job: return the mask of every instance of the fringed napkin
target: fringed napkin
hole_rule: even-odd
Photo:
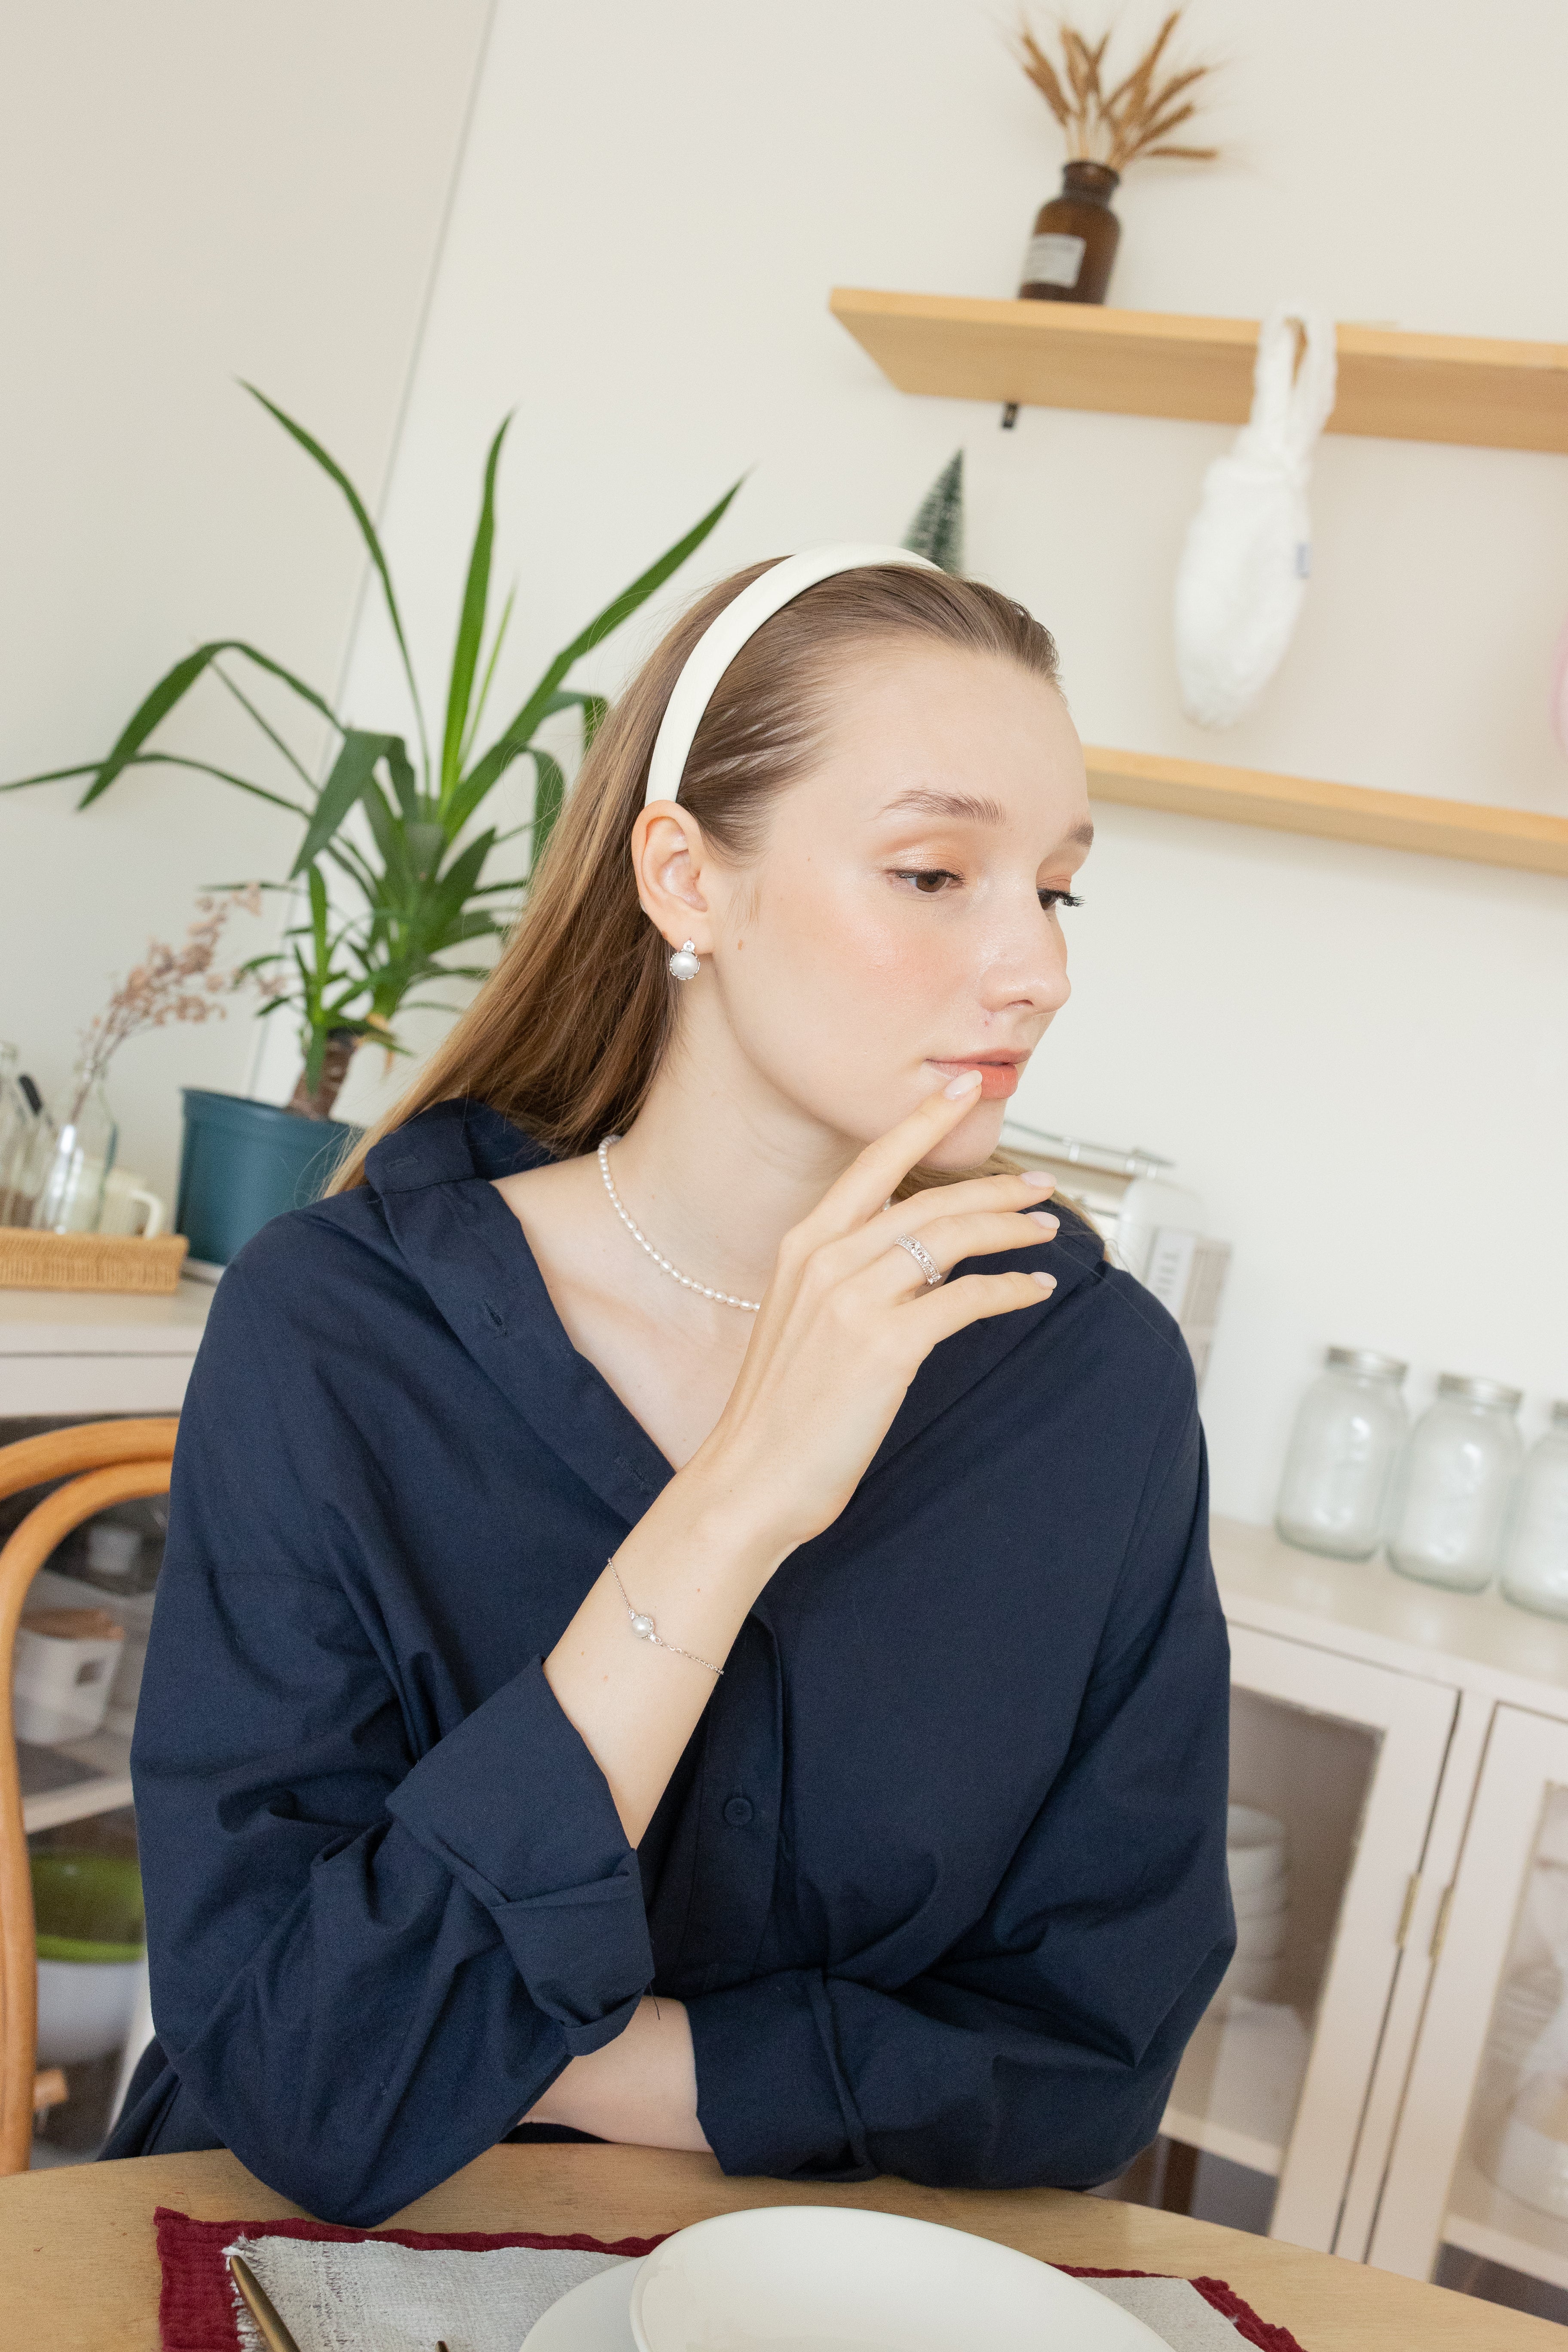
[[[604,2242],[581,2234],[368,2232],[307,2221],[208,2222],[161,2207],[155,2220],[163,2275],[160,2315],[162,2352],[262,2352],[259,2337],[232,2284],[226,2263],[230,2252],[242,2253],[305,2352],[431,2352],[441,2340],[454,2352],[515,2352],[548,2306],[587,2278],[622,2260],[639,2258],[662,2241],[658,2236]],[[1302,2352],[1290,2332],[1263,2321],[1223,2282],[1063,2267],[1142,2319],[1175,2352],[1234,2352],[1243,2343],[1265,2352]]]

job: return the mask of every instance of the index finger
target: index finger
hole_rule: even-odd
[[[914,1112],[866,1147],[826,1192],[805,1223],[815,1239],[826,1240],[852,1232],[879,1212],[897,1186],[938,1142],[967,1117],[981,1096],[981,1072],[974,1068],[960,1075],[922,1101]]]

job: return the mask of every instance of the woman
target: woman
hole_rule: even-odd
[[[1203,1446],[1189,1360],[1174,1325],[1037,1180],[990,1160],[1017,1076],[1068,994],[1060,914],[1091,838],[1083,764],[1046,630],[1003,596],[890,551],[845,549],[756,567],[714,588],[669,632],[599,732],[498,971],[333,1199],[268,1225],[224,1276],[190,1391],[134,1753],[157,2025],[111,2154],[224,2146],[318,2215],[379,2221],[512,2130],[712,2150],[726,2170],[828,2180],[883,2170],[933,2183],[1093,2185],[1113,2176],[1156,2131],[1175,2064],[1230,1953],[1224,1861],[1227,1648],[1207,1557]]]

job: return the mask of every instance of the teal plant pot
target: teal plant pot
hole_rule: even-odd
[[[313,1120],[272,1105],[220,1093],[187,1088],[183,1090],[185,1122],[174,1228],[187,1238],[193,1259],[226,1265],[261,1227],[276,1216],[321,1198],[344,1152],[363,1131],[349,1122]]]

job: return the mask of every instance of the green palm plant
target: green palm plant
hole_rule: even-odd
[[[313,687],[254,646],[234,638],[203,643],[157,680],[102,759],[17,780],[6,791],[80,777],[90,779],[77,805],[88,808],[129,770],[156,763],[195,771],[291,812],[305,826],[287,883],[268,887],[307,890],[310,918],[285,932],[285,952],[255,959],[257,967],[280,971],[263,1012],[290,1006],[300,1021],[303,1064],[290,1108],[315,1118],[328,1118],[356,1046],[368,1035],[398,1052],[397,1015],[430,1003],[415,992],[427,983],[482,978],[487,966],[454,959],[473,943],[500,936],[515,915],[563,800],[566,780],[558,760],[534,739],[548,719],[567,709],[579,713],[584,749],[606,708],[602,697],[564,684],[573,668],[653,594],[706,540],[730,506],[739,483],[559,651],[510,720],[480,749],[478,741],[514,601],[509,594],[492,632],[489,627],[497,473],[510,418],[503,420],[489,446],[447,680],[440,741],[434,749],[385,553],[365,505],[346,473],[305,428],[249,383],[245,386],[331,479],[346,501],[369,555],[395,644],[414,717],[415,751],[402,733],[350,725]],[[220,766],[153,746],[155,730],[208,673],[228,691],[295,774],[295,794],[281,793]],[[321,782],[230,673],[236,659],[273,678],[333,730],[335,751]],[[531,761],[535,782],[531,818],[509,831],[475,826],[489,793],[518,760]],[[490,873],[492,853],[519,839],[518,872],[497,879]],[[323,866],[331,866],[347,890],[346,912],[331,905]]]

